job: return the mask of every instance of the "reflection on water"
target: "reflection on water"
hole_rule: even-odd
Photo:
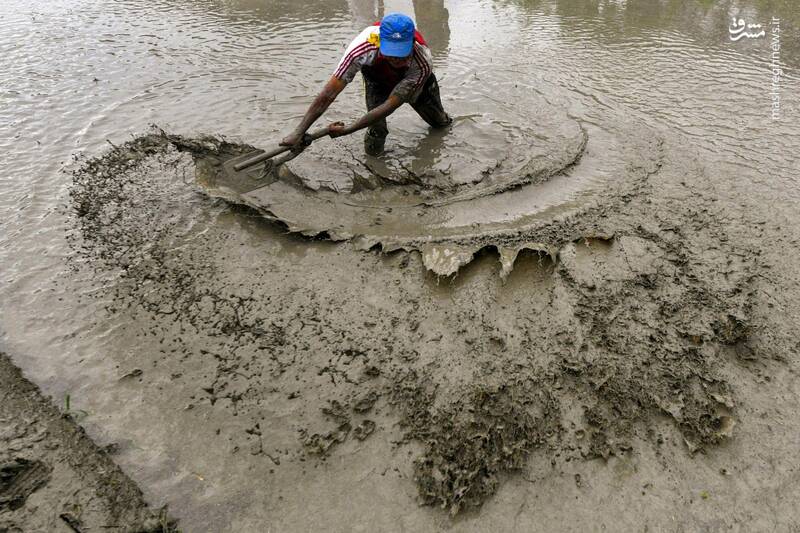
[[[410,5],[411,9],[408,14],[415,20],[418,30],[422,33],[429,45],[434,56],[437,60],[446,56],[449,45],[450,28],[448,19],[449,13],[443,0],[414,0]],[[382,0],[348,0],[348,4],[355,27],[360,28],[368,26],[380,20],[389,9],[399,9],[405,11],[409,11],[401,6],[395,7],[391,6],[387,7]]]
[[[435,59],[437,60],[446,58],[450,40],[449,13],[444,4],[444,0],[414,0],[413,4],[417,25],[429,44]]]
[[[406,4],[387,4],[382,0],[325,0],[307,3],[284,0],[266,2],[259,0],[196,0],[196,4],[204,7],[210,12],[218,12],[232,18],[238,18],[244,21],[256,19],[269,23],[288,21],[298,24],[306,23],[312,25],[319,22],[332,20],[349,22],[348,26],[357,31],[380,20],[388,12],[392,10],[404,11],[414,18],[420,31],[425,37],[437,57],[447,52],[450,32],[447,9],[444,0],[414,0]],[[330,37],[321,31],[317,39],[326,40]]]
[[[231,14],[237,14],[243,18],[252,19],[258,19],[268,22],[277,22],[288,21],[296,23],[304,21],[310,23],[322,20],[336,20],[348,12],[348,0],[320,0],[312,2],[298,2],[290,0],[271,0],[266,2],[262,0],[195,0],[199,6],[204,6],[209,12],[220,11]],[[180,9],[184,2],[175,2],[175,8]]]
[[[766,26],[773,17],[780,17],[786,37],[796,36],[800,25],[800,9],[794,3],[769,0],[700,0],[692,2],[681,0],[594,0],[583,2],[567,0],[496,0],[497,4],[505,7],[514,6],[531,17],[531,22],[534,26],[538,16],[556,15],[565,30],[584,32],[588,23],[596,26],[591,38],[612,41],[646,35],[654,30],[675,32],[675,37],[679,42],[689,39],[707,46],[730,46],[730,38],[728,30],[732,16],[743,17],[750,21]],[[800,40],[796,38],[786,38],[782,45],[790,65],[796,66],[800,60]],[[753,47],[763,50],[768,47],[768,38],[758,43],[753,43]]]
[[[382,18],[384,14],[384,2],[381,0],[348,0],[348,4],[354,24],[355,28],[363,28],[374,23]]]

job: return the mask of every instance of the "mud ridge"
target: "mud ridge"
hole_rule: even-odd
[[[106,451],[95,445],[68,413],[62,413],[31,384],[4,354],[0,352],[0,379],[4,384],[0,407],[0,530],[5,532],[42,531],[90,531],[103,528],[132,533],[156,533],[177,531],[175,522],[169,517],[165,508],[159,511],[151,510],[143,498],[141,490],[115,464]]]

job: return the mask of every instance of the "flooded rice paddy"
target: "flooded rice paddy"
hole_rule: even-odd
[[[798,211],[797,8],[788,2],[548,1],[403,2],[105,1],[12,2],[0,16],[3,171],[0,175],[0,347],[57,404],[66,394],[87,415],[82,423],[156,506],[166,503],[186,531],[427,530],[644,530],[786,530],[797,526],[798,380]],[[321,140],[287,166],[281,179],[258,193],[214,189],[214,159],[255,146],[267,148],[293,128],[356,32],[392,9],[409,12],[431,45],[444,106],[456,119],[449,131],[433,132],[409,109],[389,117],[388,156],[368,159],[359,137]],[[354,81],[323,119],[352,121],[363,111],[363,88]],[[765,36],[733,40],[738,18],[765,27]],[[772,51],[777,17],[781,71],[775,90]]]

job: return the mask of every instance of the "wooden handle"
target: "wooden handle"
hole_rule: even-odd
[[[235,171],[239,171],[264,161],[282,153],[292,150],[293,146],[281,146],[270,151],[259,154],[243,161],[233,166]],[[307,146],[309,145],[315,140],[328,135],[330,130],[326,127],[318,130],[310,134],[305,134],[300,142]]]

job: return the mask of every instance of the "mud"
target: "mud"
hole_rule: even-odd
[[[291,231],[310,236],[320,235],[336,240],[351,240],[364,251],[378,245],[383,252],[420,250],[426,267],[438,275],[453,275],[486,245],[498,247],[505,277],[511,271],[517,255],[524,249],[552,252],[546,243],[520,242],[519,236],[550,226],[554,219],[577,215],[599,196],[608,195],[608,190],[624,195],[661,165],[660,139],[644,125],[635,126],[629,121],[614,134],[608,129],[591,128],[601,140],[590,139],[585,127],[547,107],[552,124],[542,124],[543,131],[536,140],[505,142],[517,163],[506,157],[494,162],[488,156],[478,160],[483,164],[476,178],[469,178],[470,166],[443,155],[450,173],[461,185],[456,186],[435,180],[384,179],[369,163],[360,163],[370,174],[366,176],[335,166],[311,149],[300,156],[317,162],[320,166],[302,169],[310,174],[298,175],[287,168],[294,162],[268,170],[259,165],[237,173],[222,167],[226,160],[254,149],[246,145],[236,145],[211,137],[195,140],[160,132],[161,137],[180,150],[192,154],[197,181],[210,195],[254,208],[266,218],[284,224]],[[320,182],[321,176],[349,184],[332,185],[323,190],[308,181]],[[358,159],[354,147],[342,146],[327,148],[348,154],[347,160]],[[558,176],[560,180],[551,186],[560,189],[554,197],[540,185]],[[402,155],[385,158],[405,168]],[[450,128],[461,135],[476,135],[455,125]],[[356,185],[369,182],[375,184],[368,190]],[[590,155],[583,156],[590,141]],[[463,138],[453,142],[464,144]]]
[[[401,424],[406,427],[406,436],[425,443],[425,451],[415,462],[415,477],[421,501],[425,504],[438,506],[455,515],[461,510],[479,506],[496,491],[502,475],[523,469],[531,451],[549,442],[556,447],[561,433],[559,406],[547,387],[531,382],[509,383],[498,386],[479,386],[467,392],[467,397],[449,400],[439,409],[433,408],[435,397],[415,375],[409,374],[398,379],[394,386],[393,403],[398,406],[401,413]]]
[[[62,412],[15,368],[4,353],[0,353],[0,380],[3,384],[0,411],[0,530],[7,532],[44,531],[66,531],[79,532],[100,530],[136,533],[154,533],[178,531],[166,510],[154,511],[146,503],[139,488],[128,478],[112,460],[109,449],[101,449],[93,443],[73,418],[80,416],[79,412]]]
[[[284,167],[279,175],[286,179],[291,179],[314,191],[324,190],[351,195],[343,203],[355,206],[376,207],[439,206],[498,193],[527,184],[544,182],[578,162],[585,150],[588,136],[585,127],[561,109],[552,106],[540,96],[524,108],[513,107],[501,108],[492,113],[476,113],[474,108],[450,107],[456,119],[447,129],[428,131],[409,142],[390,137],[386,155],[379,157],[364,156],[361,133],[333,140],[324,139],[314,144]],[[522,115],[527,125],[520,125]],[[216,181],[214,176],[210,176],[210,183]]]
[[[760,248],[726,235],[721,211],[709,212],[703,191],[685,185],[686,172],[702,174],[702,165],[678,148],[659,143],[659,157],[625,186],[626,194],[610,191],[575,215],[514,232],[475,236],[452,243],[452,247],[470,247],[469,259],[506,261],[493,272],[507,275],[507,305],[480,310],[473,300],[491,299],[483,288],[461,303],[440,307],[424,295],[411,296],[410,288],[426,261],[425,250],[367,268],[397,270],[396,288],[383,288],[381,311],[353,324],[352,295],[331,299],[318,289],[287,299],[255,279],[231,283],[215,258],[202,256],[215,240],[193,247],[177,214],[168,214],[170,202],[201,201],[202,193],[190,180],[198,154],[239,154],[249,148],[212,137],[189,139],[163,134],[147,134],[84,163],[74,174],[71,194],[79,232],[74,244],[96,268],[121,272],[114,299],[154,316],[165,332],[192,327],[192,335],[214,340],[222,351],[200,350],[201,360],[216,361],[216,377],[199,396],[238,415],[246,414],[275,391],[313,411],[317,400],[325,404],[300,419],[295,451],[266,452],[269,435],[258,422],[244,432],[252,454],[267,453],[273,461],[328,460],[353,439],[368,445],[388,422],[404,428],[397,447],[416,442],[421,448],[413,466],[420,502],[442,508],[453,514],[480,507],[508,477],[530,463],[627,457],[642,440],[657,451],[668,438],[661,420],[669,420],[689,455],[724,442],[736,433],[736,388],[725,378],[727,368],[771,356],[771,351],[752,342],[752,331],[770,327],[752,316],[756,295],[754,282],[763,270]],[[182,333],[165,340],[185,359],[194,356]],[[457,287],[472,267],[464,273],[430,282]],[[234,216],[262,218],[262,213],[233,209]],[[518,311],[531,304],[538,309],[532,317]],[[511,272],[515,259],[525,265],[523,273]],[[419,328],[428,322],[436,327],[419,336]],[[299,248],[320,242],[300,237]],[[304,274],[326,277],[324,269]],[[323,360],[313,352],[334,354]]]
[[[71,396],[78,423],[138,485],[154,508],[167,503],[185,531],[797,531],[800,419],[798,219],[797,8],[788,1],[585,2],[570,0],[447,2],[251,2],[100,1],[11,2],[1,25],[7,125],[0,178],[0,347],[48,397]],[[431,132],[406,105],[391,116],[386,158],[365,158],[358,137],[322,140],[289,164],[273,183],[243,180],[226,193],[212,186],[221,154],[270,146],[298,121],[353,35],[389,9],[412,10],[433,50],[444,105],[457,121],[449,131]],[[0,514],[22,530],[94,529],[93,512],[107,501],[88,498],[83,515],[48,497],[69,462],[50,461],[56,447],[40,455],[19,454],[0,465],[4,506],[23,506]],[[781,121],[769,116],[771,37],[730,40],[731,16],[759,25],[781,20]],[[364,111],[363,91],[355,82],[337,100],[324,119],[350,122]],[[105,464],[85,460],[89,482],[109,471]],[[170,137],[146,128],[155,121]]]

